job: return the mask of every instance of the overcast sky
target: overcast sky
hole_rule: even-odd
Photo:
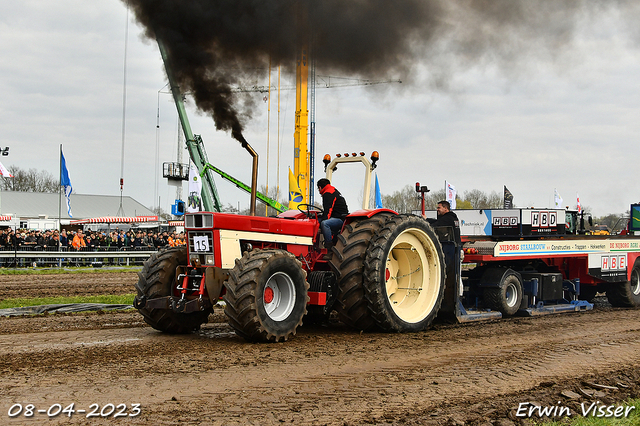
[[[381,157],[377,171],[383,194],[389,194],[417,181],[435,190],[443,188],[446,179],[461,193],[474,189],[502,194],[503,184],[511,190],[517,207],[552,207],[555,187],[564,200],[563,205],[576,206],[576,196],[597,215],[621,213],[640,200],[640,181],[636,178],[640,128],[640,38],[612,11],[597,18],[578,22],[571,45],[548,59],[537,55],[508,70],[489,61],[450,72],[445,89],[435,89],[429,84],[387,84],[384,88],[356,87],[317,90],[317,125],[316,178],[322,177],[322,155],[358,151],[379,151]],[[62,143],[75,193],[120,195],[126,12],[122,1],[56,0],[26,0],[4,3],[0,17],[0,147],[10,147],[9,155],[0,157],[2,164],[48,171],[57,177],[59,172],[59,147]],[[168,212],[177,192],[163,180],[157,162],[177,160],[177,116],[170,95],[162,92],[166,82],[157,45],[142,38],[142,30],[130,13],[128,29],[124,153],[124,194],[152,207],[158,204]],[[287,192],[287,169],[293,162],[294,91],[281,91],[279,122],[276,93],[272,94],[270,123],[265,102],[261,113],[246,127],[244,135],[260,156],[260,184],[274,187],[279,174],[282,191]],[[251,157],[226,133],[216,131],[212,120],[189,108],[193,132],[202,135],[211,163],[249,184]],[[355,166],[342,166],[334,175],[334,183],[346,196],[351,210],[357,209],[363,171]],[[248,196],[220,178],[216,182],[223,203],[247,208]],[[426,81],[412,76],[390,75],[404,81]],[[292,86],[292,76],[284,73],[281,85]],[[430,67],[427,61],[414,72],[419,74]],[[278,173],[278,132],[281,151]],[[156,128],[158,110],[161,124]],[[270,148],[267,162],[267,140]]]

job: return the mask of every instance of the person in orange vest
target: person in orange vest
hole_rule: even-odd
[[[86,247],[86,243],[84,239],[82,230],[78,230],[78,231],[74,237],[72,243],[72,245],[74,249],[79,250]]]

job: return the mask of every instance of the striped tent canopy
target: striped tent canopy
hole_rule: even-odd
[[[168,221],[168,225],[171,226],[183,226],[184,224],[184,220],[170,220],[172,221]]]
[[[10,221],[12,220],[12,216],[0,216],[0,221]]]
[[[110,216],[106,217],[100,217],[78,220],[73,221],[69,222],[73,225],[82,224],[109,223],[130,223],[149,222],[153,222],[158,221],[158,216],[146,216],[124,217],[117,217]]]

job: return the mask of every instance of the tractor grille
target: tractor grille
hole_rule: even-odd
[[[209,213],[203,214],[191,214],[185,215],[185,224],[186,228],[213,228],[213,215]]]
[[[189,253],[208,254],[213,254],[214,250],[213,241],[213,233],[210,231],[189,231],[188,233]]]

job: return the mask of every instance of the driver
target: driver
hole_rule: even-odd
[[[349,213],[345,199],[337,189],[331,185],[329,179],[323,178],[317,181],[318,190],[322,196],[323,204],[323,213],[319,220],[321,231],[324,237],[324,245],[329,251],[333,245],[332,236],[340,232],[345,219]]]

